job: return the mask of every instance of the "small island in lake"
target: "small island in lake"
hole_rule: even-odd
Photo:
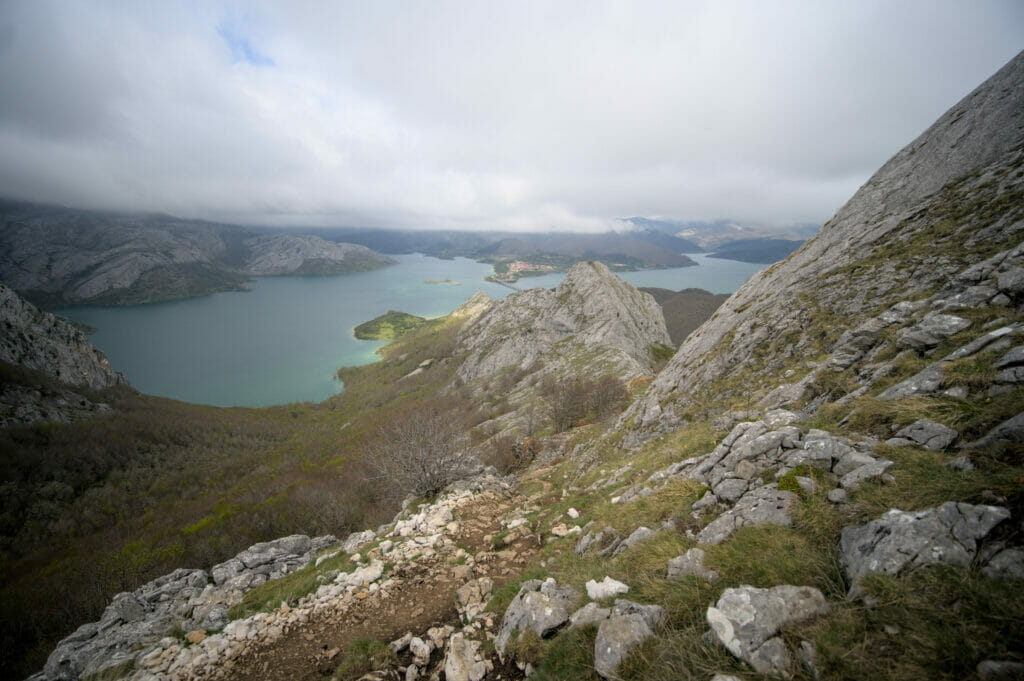
[[[385,314],[377,317],[372,320],[363,323],[355,327],[354,334],[357,339],[366,340],[395,340],[424,324],[427,320],[425,318],[398,311],[390,310]]]

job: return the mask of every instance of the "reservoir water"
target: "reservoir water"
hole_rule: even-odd
[[[392,309],[427,317],[445,315],[480,290],[497,299],[512,293],[512,289],[484,281],[492,267],[462,257],[448,261],[417,254],[396,256],[400,264],[379,270],[333,276],[264,277],[253,280],[250,291],[219,293],[198,298],[139,306],[111,307],[84,306],[61,309],[56,313],[99,329],[89,339],[107,355],[113,365],[141,392],[197,403],[224,406],[259,406],[326,399],[343,388],[334,375],[338,367],[372,363],[382,342],[356,340],[352,334],[353,327]],[[697,256],[699,267],[622,273],[622,277],[635,285],[679,289],[698,286],[719,294],[731,292],[764,266]],[[519,287],[556,287],[564,273],[520,279]]]

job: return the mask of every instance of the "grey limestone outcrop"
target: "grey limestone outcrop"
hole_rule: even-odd
[[[749,664],[757,672],[762,674],[785,675],[791,671],[792,659],[779,633],[782,628],[790,624],[804,621],[826,614],[830,607],[821,592],[812,587],[783,585],[767,589],[744,586],[726,589],[716,603],[708,608],[706,618],[717,640],[735,656]]]
[[[505,611],[495,642],[495,648],[503,661],[509,652],[508,647],[519,634],[529,629],[542,638],[568,622],[575,605],[579,599],[579,594],[570,586],[559,587],[551,577],[544,581],[538,580],[528,580],[521,585],[518,593]]]
[[[995,445],[1012,445],[1024,443],[1024,411],[1010,418],[996,426],[980,439],[964,444],[963,449],[980,449]]]
[[[895,509],[864,525],[843,528],[840,543],[841,561],[850,583],[849,598],[854,599],[862,595],[859,577],[876,572],[895,575],[907,569],[936,564],[943,564],[966,568],[970,566],[978,554],[980,542],[1000,523],[1010,517],[1010,512],[1004,507],[948,502],[941,506],[917,512],[908,512]],[[996,561],[996,571],[1010,571],[1002,564],[1024,556],[1024,552],[1006,554]],[[997,553],[987,557],[990,562],[996,558]]]
[[[227,610],[240,601],[245,592],[270,579],[278,578],[307,564],[318,552],[338,543],[334,537],[329,536],[312,539],[304,535],[295,535],[254,545],[229,560],[213,567],[211,571],[181,569],[145,584],[134,591],[116,594],[99,621],[83,625],[59,643],[49,656],[44,669],[45,678],[51,681],[69,681],[111,673],[136,659],[140,652],[162,640],[174,629],[190,630],[199,628],[220,629],[228,624]]]
[[[0,360],[44,372],[66,384],[96,390],[126,383],[124,377],[113,369],[106,357],[91,344],[84,333],[62,318],[40,310],[6,286],[0,284]]]
[[[458,370],[458,377],[467,382],[493,375],[507,368],[527,369],[537,363],[548,365],[553,369],[566,368],[566,362],[575,357],[588,357],[591,365],[605,360],[623,380],[651,374],[649,346],[670,343],[662,312],[652,296],[637,290],[630,284],[617,277],[600,262],[576,263],[556,290],[534,289],[512,294],[503,301],[494,302],[459,334],[459,348],[469,354]]]
[[[896,446],[917,445],[932,451],[943,451],[955,441],[959,435],[957,431],[937,422],[925,419],[921,419],[898,431],[895,436],[885,443]]]
[[[894,462],[872,453],[872,442],[856,442],[814,428],[806,432],[792,424],[798,417],[795,413],[781,410],[767,412],[764,419],[737,423],[712,452],[676,463],[652,474],[645,484],[655,488],[678,476],[706,484],[711,489],[692,506],[695,512],[705,513],[722,506],[723,512],[709,522],[695,537],[700,544],[719,544],[742,526],[767,524],[791,526],[790,508],[799,500],[797,493],[765,480],[777,480],[793,473],[794,483],[805,493],[813,493],[818,484],[812,478],[795,474],[801,467],[831,474],[843,491],[855,490],[867,481],[884,477]],[[769,422],[778,427],[771,430]]]
[[[607,619],[600,621],[595,642],[594,667],[598,674],[604,678],[614,678],[615,670],[633,648],[640,645],[654,634],[654,630],[664,621],[664,608],[656,605],[643,605],[623,599],[617,599]]]
[[[709,581],[717,580],[718,575],[716,571],[705,566],[704,562],[706,554],[703,549],[695,547],[690,549],[684,554],[669,560],[667,566],[667,578],[675,578],[689,576],[694,576]]]

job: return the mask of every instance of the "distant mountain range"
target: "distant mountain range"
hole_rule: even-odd
[[[234,225],[178,218],[159,214],[129,214],[83,210],[15,201],[0,201],[0,281],[44,308],[72,304],[137,304],[202,295],[218,291],[243,289],[249,277],[286,274],[328,274],[375,269],[397,262],[393,259],[359,245],[337,243],[314,236],[293,233],[263,234]]]
[[[742,261],[747,262],[769,264],[784,259],[801,246],[803,241],[797,240],[766,238],[757,238],[753,239],[742,239],[721,244],[709,257]]]
[[[766,264],[784,258],[817,228],[807,225],[780,232],[726,222],[691,223],[634,217],[622,221],[627,230],[601,233],[535,233],[397,230],[342,227],[310,230],[316,235],[179,218],[161,214],[131,214],[86,210],[0,199],[0,281],[46,309],[71,304],[140,304],[244,288],[249,277],[286,274],[331,274],[379,268],[396,262],[381,253],[404,254],[417,252],[440,258],[465,257],[492,264],[499,279],[510,283],[525,274],[568,270],[575,262],[596,260],[617,271],[691,266],[697,264],[684,254],[711,252],[716,257]]]

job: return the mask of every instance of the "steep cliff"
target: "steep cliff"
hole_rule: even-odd
[[[107,409],[107,405],[96,399],[95,392],[113,386],[127,383],[123,376],[114,370],[105,356],[93,346],[82,332],[60,317],[40,310],[0,283],[0,364],[4,375],[0,385],[0,428],[42,421],[69,421],[84,415]]]
[[[98,390],[126,382],[123,376],[114,370],[105,356],[93,346],[82,332],[60,317],[41,311],[26,301],[9,288],[0,284],[0,360],[44,372],[69,385]]]
[[[713,393],[721,399],[760,389],[764,395],[786,377],[779,371],[786,359],[805,355],[807,360],[798,379],[814,369],[813,361],[831,353],[845,324],[852,327],[901,300],[923,298],[941,288],[965,267],[1016,244],[1024,230],[1024,60],[1022,53],[942,116],[937,122],[885,164],[815,236],[789,258],[752,277],[711,319],[690,335],[644,397],[629,413],[625,423],[641,427],[640,440],[675,426],[698,412],[706,395]]]

